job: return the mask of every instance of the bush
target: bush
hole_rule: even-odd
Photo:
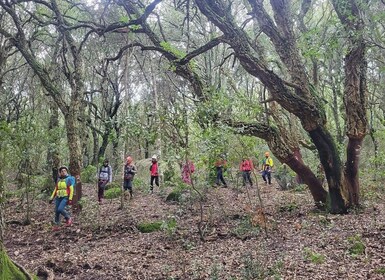
[[[113,181],[113,182],[107,184],[106,186],[106,190],[111,189],[117,188],[121,188],[120,184],[116,182]]]
[[[182,197],[182,192],[178,189],[176,190],[174,190],[170,193],[168,195],[166,199],[166,201],[176,201],[176,202],[180,201],[181,195]]]
[[[119,187],[113,187],[115,188],[110,188],[105,191],[104,196],[105,199],[112,199],[120,197],[121,193],[122,193],[122,189]]]
[[[81,176],[82,182],[87,183],[95,183],[97,178],[97,169],[95,166],[89,165],[81,172]]]
[[[161,230],[163,223],[158,221],[157,222],[141,223],[137,225],[138,230],[143,233],[150,233],[152,232]]]

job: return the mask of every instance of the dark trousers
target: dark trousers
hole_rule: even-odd
[[[154,180],[156,185],[157,186],[159,187],[159,176],[151,176],[150,182],[151,188],[151,190],[153,190]]]
[[[243,182],[243,186],[246,186],[246,183],[249,182],[252,187],[253,183],[251,177],[251,171],[242,171]]]
[[[101,199],[105,196],[104,195],[105,188],[108,182],[107,180],[99,180],[98,185],[98,200],[100,203]]]
[[[224,186],[228,186],[227,185],[224,179],[223,175],[223,171],[220,169],[221,170],[217,170],[217,174],[215,184],[216,182],[216,186],[217,185],[221,184],[219,183],[222,182]]]
[[[264,181],[269,183],[270,185],[271,183],[271,170],[263,170],[262,173],[262,177]]]

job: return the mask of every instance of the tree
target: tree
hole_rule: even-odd
[[[46,2],[41,2],[27,1],[28,3],[15,4],[10,2],[5,2],[1,1],[0,5],[8,15],[14,26],[15,33],[13,35],[1,27],[0,33],[10,41],[22,55],[28,64],[39,78],[47,93],[51,96],[58,106],[64,117],[67,134],[67,140],[70,153],[70,162],[69,167],[71,174],[77,178],[77,185],[75,189],[74,204],[81,198],[81,192],[80,171],[82,159],[81,150],[79,124],[80,108],[84,93],[83,72],[81,50],[85,39],[81,42],[77,42],[71,32],[73,30],[67,27],[71,24],[62,13],[60,9],[68,7],[59,7],[56,1]],[[47,26],[53,26],[57,32],[55,38],[49,38],[56,41],[56,45],[62,43],[60,52],[53,50],[53,59],[62,72],[52,71],[52,67],[45,67],[45,55],[41,60],[36,54],[39,47],[37,38],[43,40],[48,38],[46,30]],[[32,18],[28,16],[33,14],[29,9],[36,9],[40,12]],[[40,29],[42,32],[31,32],[35,28]],[[70,97],[70,102],[65,101],[67,93]],[[56,79],[66,78],[58,82]],[[61,61],[61,65],[56,61]]]
[[[366,133],[365,96],[366,92],[365,77],[365,45],[363,39],[363,23],[360,13],[365,12],[359,5],[359,1],[333,1],[334,8],[338,15],[348,34],[352,34],[349,39],[350,49],[345,59],[345,103],[347,122],[347,134],[349,141],[347,148],[347,155],[346,168],[342,165],[335,142],[326,125],[326,117],[323,107],[316,90],[309,79],[303,61],[294,30],[294,21],[292,20],[293,8],[290,1],[281,1],[271,0],[270,4],[274,20],[267,11],[264,1],[248,1],[246,8],[263,33],[270,41],[285,70],[282,74],[274,72],[252,44],[257,38],[249,38],[248,34],[237,24],[232,12],[230,3],[222,1],[213,1],[197,0],[196,3],[202,13],[224,33],[224,41],[231,46],[237,58],[245,69],[252,75],[258,78],[266,87],[272,96],[283,108],[297,116],[301,121],[302,126],[308,133],[318,151],[319,157],[327,178],[332,213],[345,213],[348,207],[358,205],[358,164],[362,141]],[[345,194],[349,195],[345,201]]]

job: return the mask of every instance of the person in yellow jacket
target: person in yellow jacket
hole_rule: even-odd
[[[272,159],[269,155],[269,152],[265,152],[265,157],[262,163],[262,177],[265,183],[271,184],[271,172],[274,164]]]
[[[50,202],[51,204],[55,198],[55,219],[54,221],[55,225],[53,230],[56,230],[60,224],[60,215],[64,216],[66,221],[65,226],[71,226],[73,221],[69,213],[65,209],[66,205],[72,205],[72,200],[74,192],[74,188],[73,181],[71,177],[68,173],[68,168],[64,166],[59,168],[59,177],[54,190],[50,198]]]

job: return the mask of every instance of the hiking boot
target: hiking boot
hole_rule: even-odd
[[[66,227],[72,226],[73,222],[72,218],[68,218],[68,219],[65,224]]]

